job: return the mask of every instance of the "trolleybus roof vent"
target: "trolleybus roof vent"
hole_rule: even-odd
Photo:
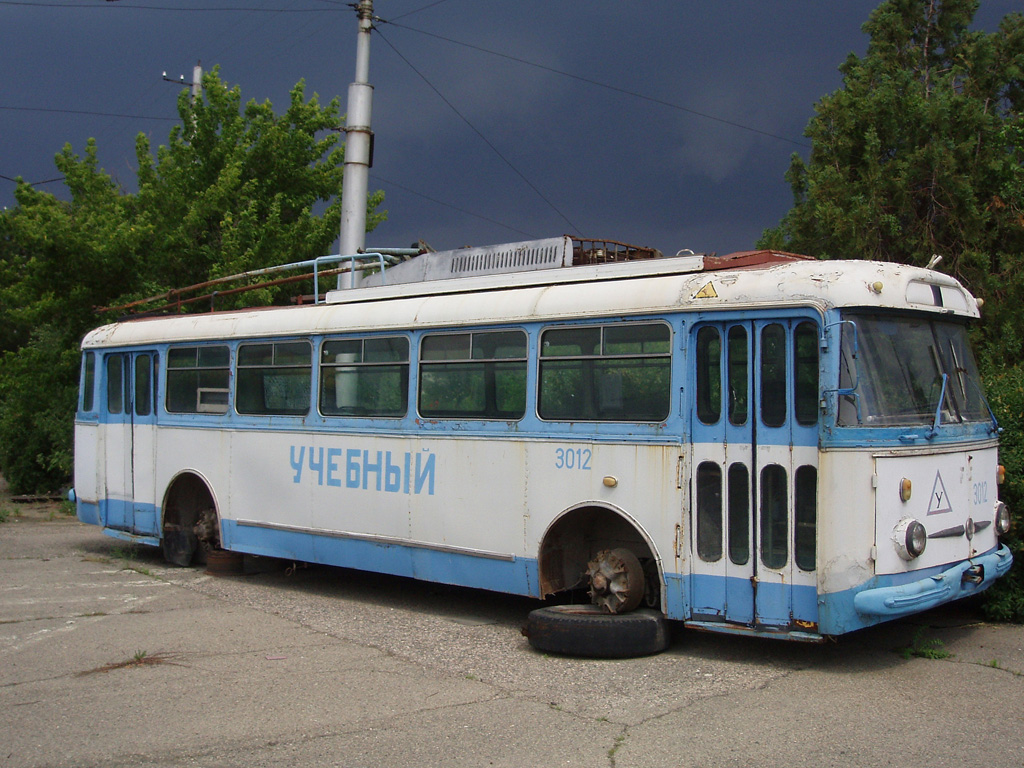
[[[386,270],[382,280],[380,274],[370,274],[358,283],[359,287],[442,280],[454,278],[553,269],[575,266],[661,258],[661,252],[655,249],[636,246],[610,240],[577,239],[567,236],[422,254]]]

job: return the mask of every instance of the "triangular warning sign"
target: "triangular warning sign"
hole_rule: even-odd
[[[694,298],[717,298],[718,295],[714,288],[713,284],[709,282],[698,292],[696,293]]]
[[[940,473],[937,472],[928,506],[927,515],[939,514],[952,512],[952,508]]]

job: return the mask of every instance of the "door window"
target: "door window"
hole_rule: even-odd
[[[703,424],[716,424],[721,416],[721,340],[718,328],[706,325],[698,331],[696,342],[696,365],[697,369],[696,402],[697,416]]]
[[[769,464],[761,470],[760,479],[761,491],[760,538],[761,560],[766,567],[774,569],[782,569],[788,561],[788,500],[787,473],[785,468],[777,464]]]

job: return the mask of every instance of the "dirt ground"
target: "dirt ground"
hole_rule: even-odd
[[[54,500],[30,501],[16,501],[4,477],[0,474],[0,521],[13,522],[20,520],[42,521],[66,519],[75,515],[74,507],[70,502]]]

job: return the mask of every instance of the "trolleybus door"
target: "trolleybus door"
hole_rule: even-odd
[[[817,391],[811,396],[812,412],[795,408],[796,392],[810,385],[797,379],[811,377],[817,387],[817,334],[814,323],[788,320],[767,320],[697,324],[691,339],[694,399],[691,418],[693,447],[690,510],[691,577],[690,602],[693,619],[763,627],[798,628],[816,623],[815,577],[813,559],[814,520],[810,520],[811,552],[795,552],[796,531],[795,496],[800,486],[804,506],[801,521],[808,521],[806,494],[814,496],[816,488]],[[811,565],[806,572],[796,561]]]
[[[105,484],[105,526],[140,533],[156,533],[157,526],[154,498],[155,404],[156,354],[147,353],[115,353],[104,356],[106,434],[104,438]]]

